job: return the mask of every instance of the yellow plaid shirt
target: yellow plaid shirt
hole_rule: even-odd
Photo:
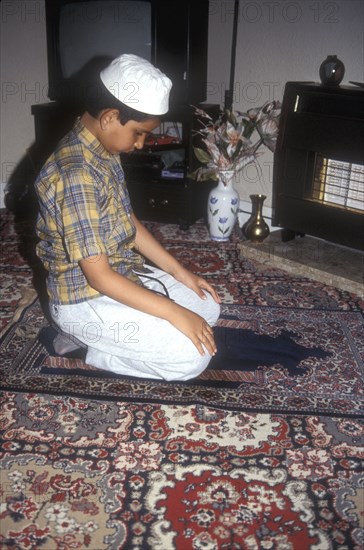
[[[135,239],[135,228],[130,218],[132,211],[119,156],[110,154],[94,136],[77,120],[73,129],[59,144],[56,150],[44,165],[36,181],[36,189],[39,200],[40,210],[37,222],[37,233],[40,240],[37,246],[37,253],[48,272],[47,286],[51,304],[72,304],[81,302],[99,295],[96,291],[90,287],[79,265],[80,260],[103,253],[107,255],[113,269],[139,283],[139,279],[132,270],[143,271],[143,258],[133,250]]]

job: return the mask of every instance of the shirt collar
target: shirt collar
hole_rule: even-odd
[[[113,154],[106,150],[105,148],[95,136],[85,127],[80,118],[78,118],[75,124],[74,129],[82,143],[89,149],[97,156],[103,159],[108,159],[106,160],[114,159],[116,155]]]

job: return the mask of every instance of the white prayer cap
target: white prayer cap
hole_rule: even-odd
[[[169,95],[172,85],[171,80],[148,61],[140,57],[133,54],[123,54],[111,62],[110,65],[100,72],[100,76],[103,83],[114,97],[131,108],[144,113],[154,115],[161,115],[167,113],[169,106]]]

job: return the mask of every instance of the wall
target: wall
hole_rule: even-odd
[[[244,111],[267,100],[281,99],[286,80],[318,80],[318,69],[321,62],[328,54],[336,54],[344,61],[346,68],[344,84],[350,80],[364,81],[364,39],[363,35],[364,5],[361,0],[240,0],[239,21],[234,92],[234,108]],[[44,0],[4,0],[0,3],[1,15],[1,146],[0,157],[1,173],[0,206],[4,206],[3,197],[6,183],[34,139],[34,124],[30,109],[32,104],[47,101],[47,69]],[[208,87],[207,102],[223,104],[225,89],[229,86],[230,55],[234,0],[210,0]],[[257,173],[253,166],[238,179],[238,190],[243,204],[248,204],[248,195],[253,192],[264,192],[268,197],[266,203],[269,211],[271,189],[272,155],[268,152],[259,159],[264,173],[262,178],[257,178]]]
[[[0,30],[1,42],[1,105],[1,143],[0,158],[1,172],[0,207],[4,207],[4,192],[6,184],[34,139],[34,124],[30,109],[32,104],[47,101],[47,71],[46,38],[44,11],[44,1],[30,0],[23,1],[11,0],[4,0],[0,3],[1,17],[1,26]]]

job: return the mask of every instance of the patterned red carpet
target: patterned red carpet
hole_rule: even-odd
[[[159,550],[310,549],[362,549],[364,538],[363,513],[363,487],[364,429],[359,407],[363,394],[361,302],[357,296],[248,261],[239,260],[235,245],[239,237],[237,232],[230,243],[217,245],[209,241],[202,223],[184,233],[177,226],[148,225],[182,261],[214,282],[223,297],[224,308],[218,336],[225,355],[223,363],[213,365],[205,379],[177,391],[172,385],[151,386],[132,379],[112,382],[119,390],[112,390],[112,383],[89,371],[82,375],[83,363],[61,363],[47,352],[46,332],[41,343],[35,341],[45,319],[32,291],[32,237],[26,224],[15,224],[11,216],[3,216],[3,261],[1,269],[1,307],[3,315],[2,362],[6,390],[2,393],[1,491],[1,548],[44,550],[92,549]],[[45,387],[46,380],[53,380],[50,388]]]

